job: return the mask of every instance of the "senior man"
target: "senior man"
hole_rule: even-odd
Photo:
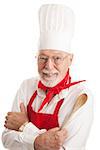
[[[13,106],[12,111],[7,113],[5,124],[6,129],[3,133],[2,138],[3,143],[5,147],[11,150],[57,150],[61,149],[72,150],[85,150],[85,146],[92,122],[92,99],[91,95],[89,91],[85,85],[87,81],[81,80],[83,81],[72,82],[69,71],[70,71],[70,67],[73,58],[73,54],[70,47],[74,29],[74,15],[72,10],[68,7],[58,4],[46,4],[41,7],[39,12],[40,34],[40,41],[37,60],[38,66],[39,77],[24,80],[19,89],[15,98]],[[86,94],[88,98],[85,104],[74,113],[71,118],[68,124],[65,124],[64,128],[62,126],[65,120],[69,118],[78,97],[83,94]]]

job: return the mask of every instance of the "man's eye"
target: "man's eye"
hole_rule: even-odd
[[[41,57],[39,58],[41,59],[45,59],[47,58]]]
[[[47,60],[49,58],[44,57],[40,58],[43,60]]]
[[[57,57],[54,59],[58,60],[61,60],[61,57]]]
[[[42,61],[42,60],[45,61],[49,58],[43,57],[38,58]]]

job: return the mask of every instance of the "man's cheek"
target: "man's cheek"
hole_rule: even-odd
[[[41,73],[42,73],[43,67],[41,64],[38,68],[38,72]]]

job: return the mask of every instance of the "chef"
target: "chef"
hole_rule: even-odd
[[[73,36],[74,28],[74,14],[71,8],[58,4],[45,4],[47,5],[42,5],[39,11],[39,15],[40,35],[38,52],[37,57],[38,71],[39,75],[38,77],[25,80],[23,82],[18,90],[13,104],[12,111],[7,113],[5,123],[5,129],[2,135],[2,139],[4,147],[10,150],[72,150],[85,150],[86,142],[88,137],[92,122],[93,115],[92,110],[92,98],[91,93],[88,89],[86,85],[87,81],[84,80],[73,82],[70,75],[70,68],[73,58],[73,53],[71,49],[71,41]],[[84,93],[87,97],[86,102],[76,111],[71,115],[74,106],[78,97]],[[71,120],[64,124],[68,118]]]

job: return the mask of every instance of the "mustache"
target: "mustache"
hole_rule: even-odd
[[[55,71],[51,71],[44,69],[43,68],[42,73],[49,74],[55,74],[56,73],[57,74],[59,72]]]

